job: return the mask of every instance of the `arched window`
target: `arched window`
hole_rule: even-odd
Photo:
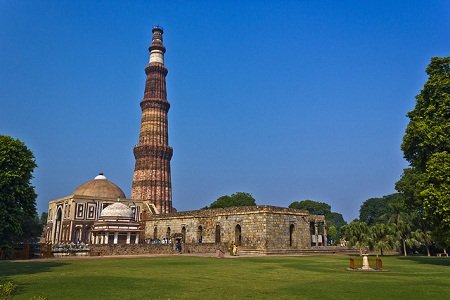
[[[291,224],[289,230],[289,246],[291,247],[293,246],[294,238],[294,232],[295,228],[294,224]]]
[[[199,227],[198,225],[197,234],[197,239],[198,243],[202,243],[203,233],[203,229],[201,225]]]
[[[242,239],[241,232],[241,227],[238,223],[238,225],[236,225],[235,230],[235,243],[237,246],[241,246]]]
[[[220,243],[221,241],[221,229],[219,224],[217,224],[215,228],[215,243]]]

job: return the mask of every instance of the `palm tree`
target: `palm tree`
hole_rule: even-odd
[[[427,256],[430,256],[430,251],[429,247],[432,243],[433,242],[432,235],[431,231],[419,229],[412,233],[412,235],[414,238],[416,240],[422,245],[426,247],[427,251]]]
[[[376,256],[380,251],[380,255],[383,255],[383,250],[391,250],[396,247],[398,243],[395,237],[395,230],[394,226],[378,223],[371,227],[370,228],[370,245],[372,249],[376,250]]]
[[[359,248],[360,254],[362,257],[363,251],[361,251],[369,245],[370,239],[369,229],[368,225],[364,222],[355,220],[348,224],[343,226],[342,230],[344,238],[348,241],[348,246],[352,247],[353,246]]]

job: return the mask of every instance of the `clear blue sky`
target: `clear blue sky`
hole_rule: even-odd
[[[34,152],[38,166],[33,183],[38,194],[38,211],[45,211],[49,200],[71,194],[77,186],[91,179],[101,171],[129,195],[134,165],[133,146],[137,143],[145,79],[144,68],[147,62],[152,27],[160,24],[164,29],[168,88],[170,145],[175,149],[172,165],[173,203],[178,210],[197,209],[209,204],[221,195],[242,191],[252,193],[258,204],[286,206],[295,201],[311,199],[328,203],[348,221],[358,217],[360,205],[367,199],[393,193],[395,184],[406,165],[399,147],[408,119],[404,116],[415,105],[415,98],[426,80],[425,68],[433,56],[450,55],[450,1],[222,1],[55,1],[0,1],[0,133],[21,139]]]

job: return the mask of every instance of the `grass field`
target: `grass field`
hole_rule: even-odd
[[[221,259],[208,257],[178,256],[156,257],[81,259],[70,259],[10,262],[6,261],[0,262],[0,280],[13,280],[19,287],[14,299],[29,299],[34,296],[44,296],[50,299],[234,299],[450,299],[450,258],[424,257],[383,257],[384,267],[390,271],[366,273],[345,271],[350,257],[344,256],[272,257],[259,257],[231,259]]]

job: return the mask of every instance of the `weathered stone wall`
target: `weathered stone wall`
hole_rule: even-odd
[[[184,212],[162,215],[153,215],[150,220],[146,222],[145,231],[145,238],[152,239],[160,239],[177,236],[184,236],[185,242],[192,245],[198,244],[200,239],[202,243],[221,243],[228,246],[231,242],[239,243],[239,226],[240,228],[240,239],[241,249],[262,252],[266,252],[279,249],[305,249],[311,246],[310,225],[310,220],[323,222],[325,217],[312,215],[305,211],[293,209],[269,206],[252,206],[250,207],[238,207],[219,209],[212,209]]]
[[[107,245],[96,244],[94,245],[90,245],[90,254],[93,255],[105,256],[114,255],[131,255],[154,254],[176,254],[175,244],[165,245],[145,244]],[[224,252],[228,251],[227,250],[227,245],[223,244],[207,243],[197,243],[193,244],[183,244],[182,249],[182,253],[214,253],[218,248]]]

